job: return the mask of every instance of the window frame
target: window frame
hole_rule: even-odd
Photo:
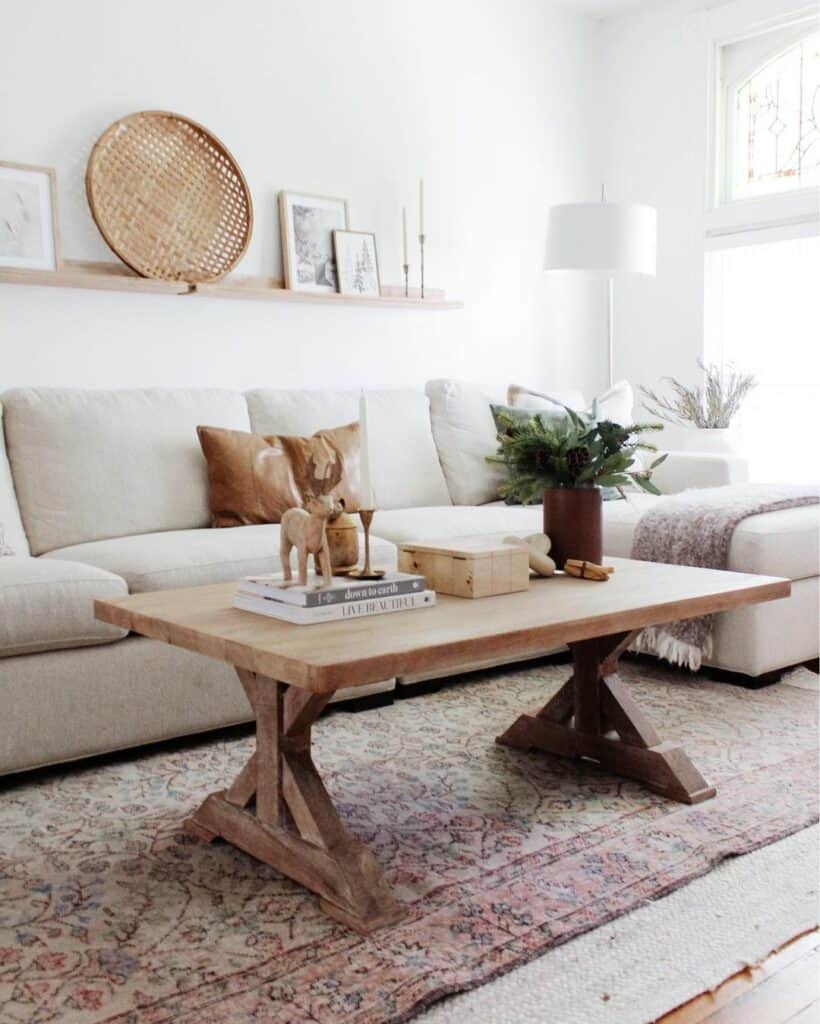
[[[792,27],[806,26],[809,32],[800,34],[789,42],[773,46],[762,58],[758,57],[730,81],[724,81],[722,74],[719,85],[722,144],[718,152],[718,165],[716,172],[718,183],[718,204],[722,206],[731,203],[749,199],[768,199],[787,194],[816,190],[818,185],[802,185],[763,192],[757,195],[737,196],[733,194],[737,178],[737,163],[735,149],[735,140],[737,124],[737,113],[735,99],[737,92],[757,75],[799,45],[806,36],[820,34],[820,26],[815,19],[800,19],[778,27],[785,29]],[[731,44],[723,44],[723,48]]]
[[[731,118],[727,116],[729,93],[741,76],[736,76],[732,83],[723,82],[722,56],[725,47],[793,26],[805,25],[808,31],[820,30],[820,21],[816,5],[785,9],[780,15],[755,22],[750,9],[740,30],[742,12],[733,12],[730,18],[718,11],[711,21],[712,29],[707,58],[708,76],[707,98],[708,106],[708,124],[706,182],[706,207],[704,213],[706,250],[817,234],[820,229],[820,187],[812,185],[756,196],[729,198],[728,178],[731,173],[728,151],[730,144]],[[791,48],[792,43],[773,47],[765,63]],[[758,62],[747,74],[765,65]],[[756,3],[746,7],[760,7]]]

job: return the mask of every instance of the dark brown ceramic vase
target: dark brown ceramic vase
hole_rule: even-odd
[[[579,559],[601,564],[603,559],[602,538],[602,493],[598,487],[582,488],[552,488],[544,490],[543,501],[543,530],[551,539],[550,555],[560,570],[568,558]]]

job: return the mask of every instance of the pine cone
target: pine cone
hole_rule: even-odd
[[[598,425],[599,434],[604,444],[606,455],[613,454],[621,450],[628,440],[630,435],[630,432],[618,424],[608,421],[601,421]]]
[[[568,450],[566,454],[566,458],[568,469],[575,475],[579,474],[590,462],[590,454],[589,449],[585,446],[573,448]]]

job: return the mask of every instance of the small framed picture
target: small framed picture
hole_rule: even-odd
[[[337,278],[333,246],[333,230],[338,229],[345,230],[349,226],[347,200],[286,191],[279,193],[279,207],[282,250],[286,287],[295,290],[318,292],[336,292]]]
[[[0,161],[0,267],[23,270],[58,270],[60,265],[56,186],[56,175],[54,169],[4,162]]]
[[[333,230],[333,239],[340,294],[364,297],[380,295],[380,282],[375,235],[367,232]]]

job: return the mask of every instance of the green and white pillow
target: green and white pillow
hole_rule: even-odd
[[[585,414],[597,421],[609,420],[622,426],[630,425],[633,421],[634,393],[631,385],[626,381],[619,381],[593,399],[592,405]],[[512,385],[508,388],[507,398],[510,406],[517,409],[543,413],[552,416],[566,416],[564,406],[568,405],[576,411],[582,411],[579,405],[571,401],[567,401],[558,393],[549,395],[531,390],[522,386]]]

